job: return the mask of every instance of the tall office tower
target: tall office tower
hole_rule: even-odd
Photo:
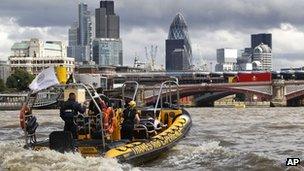
[[[192,51],[191,47],[188,33],[188,29],[184,18],[181,13],[178,13],[171,24],[169,31],[168,38],[166,41],[166,70],[169,71],[174,71],[187,70],[191,69],[192,65]]]
[[[122,41],[120,38],[120,21],[119,16],[115,14],[114,7],[114,1],[105,1],[101,0],[100,3],[100,7],[95,10],[95,38],[93,42],[93,59],[97,65],[112,65],[116,66],[119,65],[123,65],[122,46]]]
[[[90,13],[87,9],[87,4],[81,3],[78,6],[79,26],[80,41],[80,45],[88,45],[90,41],[90,39],[89,34],[90,36],[89,30],[91,29],[90,20]]]
[[[95,35],[96,33],[96,38],[116,38],[116,39],[120,38],[120,24],[119,26],[120,21],[119,16],[114,13],[114,2],[112,1],[100,1],[100,8],[98,8],[95,10],[96,30]]]
[[[92,25],[90,13],[88,10],[87,4],[81,2],[78,6],[78,22],[73,24],[69,30],[69,46],[67,50],[68,56],[73,57],[74,57],[77,62],[81,62],[90,60],[91,53],[92,37]]]
[[[80,42],[79,37],[79,33],[78,22],[74,22],[70,29],[68,31],[68,44],[69,48],[71,46],[77,46],[79,43]]]
[[[251,48],[253,49],[262,43],[268,45],[272,50],[272,34],[261,33],[259,34],[252,34],[251,37]]]

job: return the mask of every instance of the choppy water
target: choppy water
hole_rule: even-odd
[[[78,154],[63,154],[52,151],[48,151],[38,152],[26,150],[22,148],[23,143],[22,132],[18,124],[17,111],[0,112],[0,169],[11,170],[224,170],[304,170],[303,166],[293,167],[285,167],[286,157],[298,157],[304,161],[304,108],[259,108],[237,109],[207,108],[192,108],[187,110],[192,114],[193,125],[188,135],[179,143],[168,152],[164,154],[159,158],[152,162],[139,167],[134,167],[127,164],[119,164],[115,159],[95,158],[83,158]],[[62,129],[63,123],[56,113],[56,111],[39,111],[38,120],[40,124],[38,134],[42,139],[48,137],[48,133],[56,129]]]

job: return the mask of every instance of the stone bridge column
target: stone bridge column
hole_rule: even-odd
[[[275,79],[274,81],[273,79],[272,88],[272,97],[271,102],[272,106],[277,107],[282,107],[287,106],[287,101],[285,95],[286,90],[285,88],[285,84],[284,80]]]

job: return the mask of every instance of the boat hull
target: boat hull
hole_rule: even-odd
[[[105,157],[116,158],[121,162],[125,162],[133,164],[139,164],[147,162],[157,157],[162,154],[173,146],[186,135],[190,128],[192,123],[191,118],[187,111],[183,110],[182,114],[176,117],[172,125],[167,129],[161,133],[153,137],[149,140],[144,142],[140,141],[135,142],[117,147],[106,152]]]
[[[119,162],[124,163],[129,163],[135,165],[139,165],[147,162],[152,160],[161,155],[165,152],[171,148],[188,133],[192,124],[191,118],[189,114],[186,110],[182,110],[182,114],[176,116],[171,126],[162,132],[154,136],[147,140],[141,140],[130,142],[119,141],[108,144],[105,151],[102,150],[102,145],[100,140],[91,140],[81,141],[77,140],[75,143],[79,152],[85,157],[101,157],[116,158]],[[41,150],[46,149],[50,147],[49,141],[43,141],[45,142],[36,143],[33,148],[35,150]]]

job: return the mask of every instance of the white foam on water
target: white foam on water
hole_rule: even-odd
[[[10,142],[0,143],[0,160],[1,168],[10,170],[19,171],[25,171],[29,170],[33,171],[60,170],[64,171],[69,170],[74,170],[78,171],[87,170],[109,171],[130,170],[139,170],[138,168],[134,168],[128,164],[120,164],[114,159],[98,157],[90,157],[84,158],[78,153],[67,153],[63,154],[52,150],[39,151],[27,150],[22,147],[22,141],[14,141]]]
[[[210,142],[205,142],[195,145],[189,145],[183,144],[185,145],[178,145],[176,146],[171,150],[178,151],[178,155],[170,155],[168,158],[170,165],[178,165],[184,167],[188,165],[189,166],[193,166],[198,162],[204,162],[204,158],[208,157],[217,156],[229,156],[234,155],[234,154],[230,152],[224,147],[220,146],[220,142],[218,141],[208,141]]]

